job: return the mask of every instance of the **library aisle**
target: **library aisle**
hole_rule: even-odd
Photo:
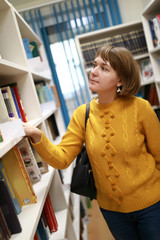
[[[96,239],[103,240],[114,240],[114,239],[107,226],[104,219],[103,218],[99,209],[99,207],[96,200],[93,200],[92,203],[92,208],[90,209],[88,209],[88,216],[90,219],[90,220],[88,224],[88,240],[98,240]]]

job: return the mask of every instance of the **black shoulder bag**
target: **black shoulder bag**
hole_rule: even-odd
[[[71,192],[84,196],[89,197],[91,200],[96,199],[97,190],[96,189],[93,174],[90,162],[87,154],[86,147],[83,145],[81,152],[78,155],[76,159],[76,165],[73,170],[73,173],[71,183]],[[86,107],[85,126],[85,128],[86,130],[86,126],[87,120],[89,116],[89,104],[87,104]]]

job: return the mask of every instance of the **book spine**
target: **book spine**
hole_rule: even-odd
[[[55,215],[54,211],[50,198],[49,193],[48,193],[44,206],[44,210],[48,223],[49,227],[51,232],[56,232],[58,229],[58,225]]]
[[[14,115],[11,105],[8,94],[6,89],[1,89],[2,94],[4,99],[4,103],[5,102],[9,117],[12,117],[10,118],[14,117]]]
[[[24,122],[27,122],[27,120],[24,110],[23,106],[19,93],[17,86],[14,86],[13,88],[17,101],[19,109],[21,113],[22,119]]]
[[[3,89],[7,91],[8,95],[11,105],[13,113],[15,118],[18,118],[18,116],[14,101],[12,95],[11,91],[10,86],[5,86],[7,87],[2,87],[2,91]]]
[[[18,115],[18,116],[21,120],[22,118],[18,105],[16,97],[14,92],[13,87],[11,87],[11,91],[12,95],[15,105]]]
[[[9,119],[7,108],[4,100],[3,95],[1,91],[1,87],[0,90],[0,112],[4,114],[0,114],[0,123],[6,122],[10,120]]]
[[[27,58],[28,59],[33,58],[33,55],[30,47],[29,40],[28,38],[24,38],[23,41],[24,46]]]
[[[20,223],[15,210],[14,206],[12,202],[9,194],[8,189],[4,180],[5,179],[0,179],[0,193],[1,191],[0,204],[1,208],[6,221],[9,229],[10,229],[12,235],[13,234],[20,233],[22,230]]]
[[[39,169],[35,158],[31,147],[27,138],[25,138],[21,140],[17,145],[18,149],[19,148],[21,155],[26,167],[27,171],[32,183],[34,183],[38,181],[40,181],[41,177],[41,174]]]
[[[6,183],[8,190],[9,193],[12,201],[16,210],[17,215],[20,214],[21,210],[21,207],[19,203],[16,195],[10,181],[3,165],[2,161],[0,159],[0,177],[4,179]]]
[[[19,164],[21,170],[26,183],[26,185],[28,189],[28,190],[30,193],[31,194],[33,203],[37,202],[37,198],[35,194],[31,183],[28,175],[26,172],[26,169],[21,156],[18,148],[16,147],[18,146],[14,146],[14,150],[16,155],[17,155],[17,157]],[[27,202],[26,203],[27,205]]]
[[[3,234],[3,236],[2,240],[7,239],[7,240],[10,239],[11,235],[11,233],[9,229],[6,221],[1,208],[0,206],[0,226],[2,230]]]

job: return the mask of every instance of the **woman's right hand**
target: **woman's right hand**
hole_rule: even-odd
[[[27,137],[30,137],[32,142],[35,143],[36,143],[40,142],[42,134],[42,133],[38,128],[27,123],[22,122],[22,123],[24,130],[25,133]]]

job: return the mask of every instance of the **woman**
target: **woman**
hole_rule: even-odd
[[[27,124],[23,124],[26,135],[30,137],[35,148],[48,164],[55,168],[60,169],[68,167],[80,151],[85,140],[87,150],[93,170],[97,192],[97,200],[101,211],[112,233],[116,240],[160,240],[160,149],[159,145],[160,141],[160,125],[155,113],[149,103],[145,100],[134,96],[140,87],[140,83],[139,68],[131,54],[127,49],[119,47],[110,47],[104,46],[97,52],[90,75],[90,90],[98,93],[98,98],[93,99],[90,104],[90,109],[89,118],[87,123],[86,134],[84,128],[86,105],[79,106],[74,112],[66,132],[60,144],[56,146],[50,142],[40,130]]]

